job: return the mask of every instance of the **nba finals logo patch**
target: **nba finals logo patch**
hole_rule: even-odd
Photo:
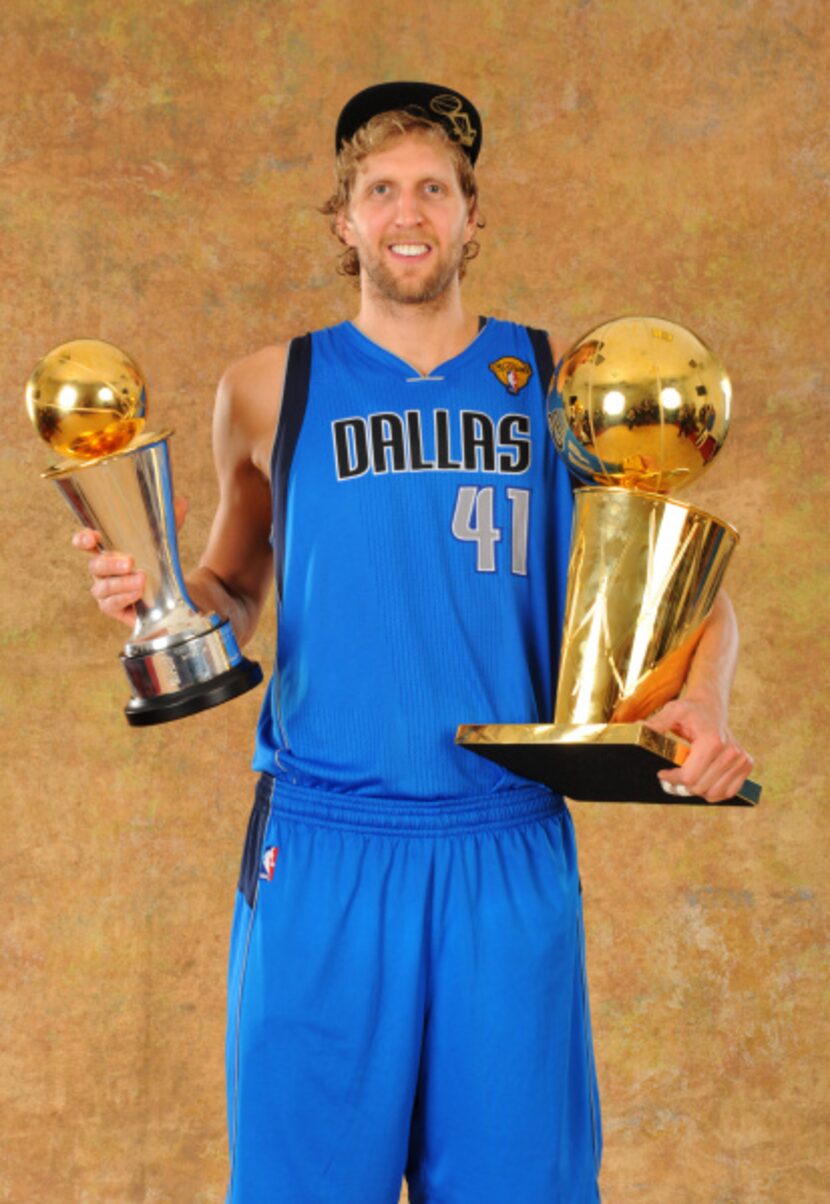
[[[504,356],[488,365],[490,369],[505,387],[510,395],[515,396],[524,388],[533,374],[530,364],[515,357],[509,356]]]
[[[264,850],[261,861],[261,865],[259,874],[259,878],[268,882],[272,881],[278,855],[280,849],[275,846],[271,846]]]

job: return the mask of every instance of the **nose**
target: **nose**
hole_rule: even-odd
[[[407,227],[421,224],[422,218],[417,190],[412,187],[405,187],[400,189],[397,200],[396,224],[402,227]]]

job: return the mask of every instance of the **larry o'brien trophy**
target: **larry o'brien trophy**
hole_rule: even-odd
[[[723,445],[730,423],[731,385],[721,362],[693,332],[663,319],[632,317],[611,321],[586,334],[565,354],[552,383],[547,417],[555,446],[574,476],[591,485],[577,489],[554,723],[462,725],[455,739],[463,746],[577,800],[667,803],[706,803],[701,797],[666,795],[656,771],[683,764],[689,746],[678,737],[653,731],[643,721],[679,693],[738,536],[734,528],[709,514],[665,496],[699,478]],[[729,804],[754,805],[761,787],[748,780]]]
[[[121,656],[133,694],[124,711],[130,724],[142,726],[168,722],[214,706],[251,689],[263,679],[260,666],[242,656],[229,622],[198,610],[189,599],[180,571],[167,439],[172,432],[145,433],[146,385],[135,363],[125,352],[102,340],[80,339],[55,347],[36,366],[26,386],[26,406],[34,426],[54,452],[67,457],[42,475],[55,483],[81,523],[100,532],[100,550],[117,550],[131,555],[146,581],[143,595],[136,605],[136,623]]]

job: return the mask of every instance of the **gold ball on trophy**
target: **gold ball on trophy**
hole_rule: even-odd
[[[147,401],[145,382],[136,364],[125,352],[104,340],[80,339],[59,345],[40,360],[26,385],[26,405],[29,416],[39,434],[56,453],[77,459],[90,460],[115,453],[128,446],[143,428]]]
[[[567,351],[559,366],[549,398],[548,419],[555,445],[573,473],[584,481],[600,485],[613,485],[663,494],[687,486],[705,470],[725,442],[730,420],[731,386],[723,365],[714,353],[690,330],[661,318],[626,317],[607,322],[585,335]]]

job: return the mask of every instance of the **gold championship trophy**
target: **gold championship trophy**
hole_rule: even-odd
[[[678,737],[653,731],[643,721],[679,693],[738,536],[734,528],[707,513],[665,496],[697,479],[722,447],[730,423],[731,385],[720,360],[693,333],[664,319],[633,317],[608,322],[587,334],[567,352],[556,373],[549,398],[548,421],[556,448],[574,475],[592,485],[577,489],[554,723],[462,725],[455,741],[525,777],[537,780],[576,800],[671,803],[706,803],[703,798],[668,796],[661,787],[656,771],[683,764],[689,746]],[[748,780],[729,804],[757,804],[761,787]]]
[[[124,710],[131,725],[144,726],[174,720],[222,703],[256,686],[262,679],[261,667],[242,656],[229,622],[216,614],[202,614],[189,599],[180,571],[167,440],[172,432],[144,433],[147,388],[137,367],[127,354],[103,340],[82,339],[56,346],[36,366],[26,387],[27,412],[41,437],[65,460],[42,474],[55,482],[81,524],[99,531],[101,549],[129,553],[146,580],[144,594],[136,605],[136,623],[121,658],[134,695]]]

